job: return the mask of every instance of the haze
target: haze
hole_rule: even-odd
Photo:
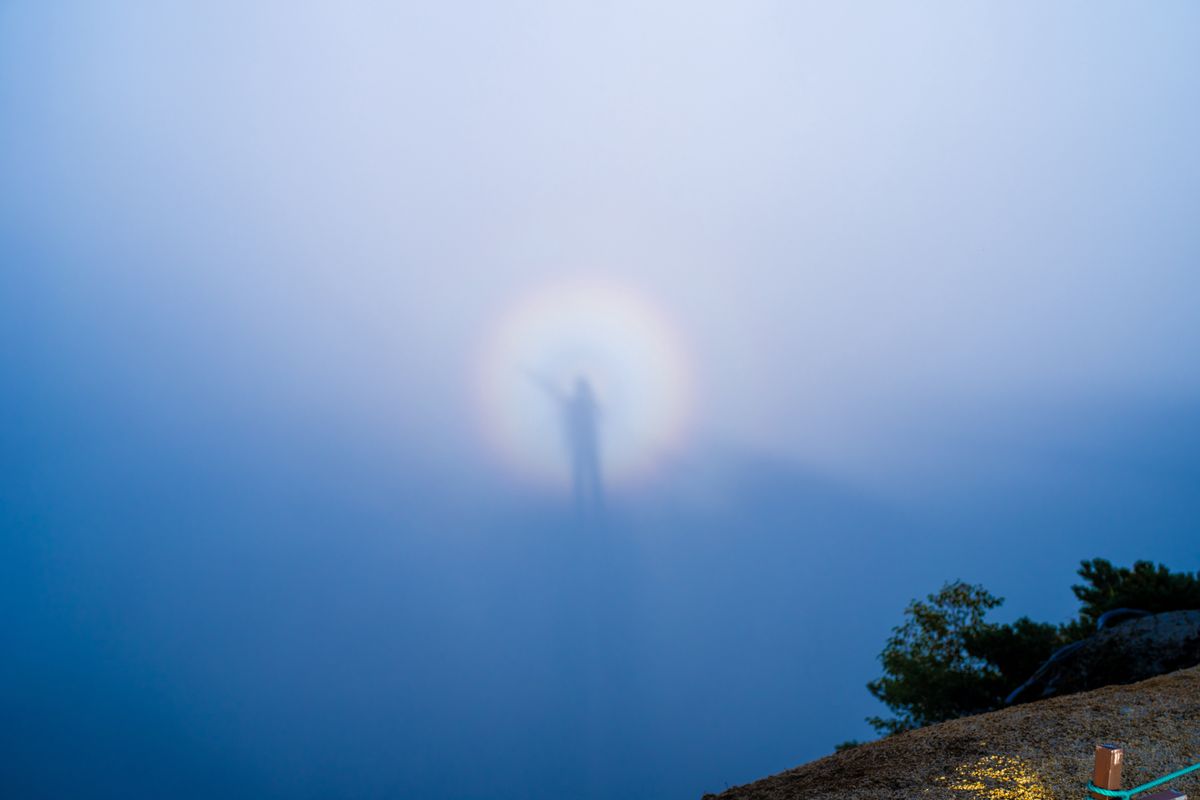
[[[693,798],[819,757],[847,738],[867,738],[876,655],[907,602],[961,576],[1009,599],[998,618],[1067,619],[1077,607],[1067,588],[1080,558],[1149,559],[1195,570],[1200,499],[1200,231],[1200,7],[1186,3],[829,3],[7,4],[0,6],[0,517],[0,788],[20,797],[284,797]],[[565,441],[562,484],[535,480],[487,431],[511,406],[478,379],[500,322],[530,297],[583,282],[628,291],[676,341],[688,392],[654,428],[678,429],[633,480],[607,484],[602,515],[572,508]],[[516,413],[556,443],[562,432],[552,404],[535,398]],[[625,397],[655,399],[656,366],[639,369]]]

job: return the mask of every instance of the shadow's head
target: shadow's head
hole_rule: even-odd
[[[588,403],[594,402],[594,393],[590,383],[584,376],[577,376],[574,382],[574,396],[577,401]]]

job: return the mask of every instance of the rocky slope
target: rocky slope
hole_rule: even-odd
[[[1139,682],[1036,702],[932,726],[867,744],[707,798],[726,800],[911,800],[918,797],[934,800],[1085,800],[1084,785],[1091,776],[1094,745],[1115,742],[1126,749],[1125,786],[1134,786],[1200,760],[1200,666]],[[1200,798],[1199,771],[1171,786]]]

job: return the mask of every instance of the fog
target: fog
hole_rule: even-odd
[[[696,797],[822,756],[846,738],[868,738],[877,654],[908,600],[961,576],[1008,598],[999,616],[1065,621],[1077,608],[1068,588],[1080,558],[1152,559],[1195,570],[1200,476],[1200,291],[1199,10],[1192,5],[675,3],[529,4],[145,4],[0,6],[0,503],[0,744],[0,786],[27,797]],[[583,377],[597,398],[573,441],[521,369],[546,370],[562,392]],[[526,350],[493,345],[575,286],[613,300],[581,318],[527,325]],[[571,449],[597,436],[604,509],[581,514],[571,499]]]

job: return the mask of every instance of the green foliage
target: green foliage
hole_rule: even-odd
[[[1132,568],[1116,568],[1107,560],[1098,558],[1081,562],[1079,573],[1086,583],[1072,587],[1074,593],[1081,603],[1081,621],[1093,624],[1104,612],[1118,608],[1134,608],[1156,613],[1168,611],[1200,608],[1200,573],[1171,573],[1165,565],[1144,561],[1136,561]]]
[[[905,622],[894,629],[880,657],[884,670],[882,677],[868,684],[868,690],[897,714],[892,720],[875,717],[867,719],[878,732],[890,734],[984,710],[991,705],[992,685],[999,676],[995,667],[971,653],[967,644],[985,634],[985,613],[1003,603],[981,587],[955,580],[923,601],[912,600],[905,612]]]
[[[1171,573],[1165,566],[1139,560],[1130,568],[1116,568],[1104,558],[1081,562],[1079,573],[1084,583],[1071,587],[1082,605],[1079,618],[1063,625],[1037,622],[1024,617],[1008,624],[988,623],[985,615],[1004,601],[980,586],[954,581],[922,601],[913,600],[904,612],[905,620],[893,632],[880,656],[884,675],[866,686],[873,695],[885,703],[896,716],[888,719],[873,716],[867,720],[879,733],[890,734],[1000,707],[1009,693],[1023,683],[1058,647],[1090,636],[1101,613],[1126,606],[1156,613],[1172,610],[1200,608],[1200,573]]]
[[[853,749],[862,745],[862,742],[855,740],[848,740],[835,745],[834,752],[839,753]]]
[[[992,693],[986,708],[991,709],[999,707],[1007,696],[1037,670],[1055,650],[1072,640],[1064,629],[1053,624],[1036,622],[1025,616],[1012,623],[1000,625],[984,625],[967,639],[967,649],[975,657],[988,665],[999,679],[987,681]]]

